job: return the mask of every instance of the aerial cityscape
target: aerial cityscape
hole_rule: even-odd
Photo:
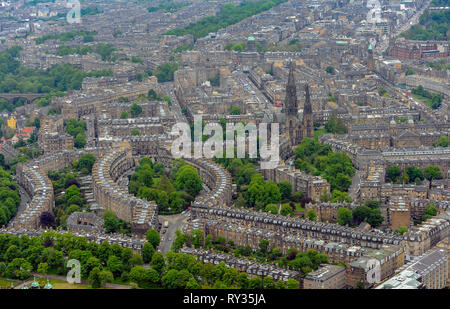
[[[258,290],[258,294],[230,295],[227,303],[265,304],[265,290],[386,289],[450,289],[450,79],[450,0],[0,0],[0,290],[59,289],[179,289],[185,296],[184,303],[220,304],[216,296],[197,296],[195,290],[222,289]]]

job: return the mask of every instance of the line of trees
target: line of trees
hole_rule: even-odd
[[[431,188],[433,179],[442,179],[442,174],[439,167],[431,165],[423,169],[415,166],[407,166],[404,172],[399,166],[394,165],[390,166],[386,172],[386,181],[399,184],[402,183],[411,183],[420,184],[426,178],[429,182],[429,187]]]
[[[62,42],[66,42],[71,41],[77,37],[78,36],[82,36],[85,41],[85,37],[89,41],[90,41],[90,37],[98,33],[95,32],[97,31],[74,30],[62,33],[44,35],[44,36],[34,39],[36,43],[37,44],[41,44],[47,41],[48,40],[58,40]]]
[[[20,205],[20,197],[18,191],[18,187],[9,173],[0,166],[0,227],[6,225],[12,218],[16,214],[18,206]]]
[[[260,13],[287,1],[288,0],[261,0],[259,1],[243,1],[237,6],[231,3],[225,4],[221,10],[214,16],[210,16],[202,19],[183,28],[170,30],[165,34],[181,36],[188,34],[192,34],[195,39],[204,37],[210,33],[237,23],[246,18]]]
[[[13,93],[48,93],[52,95],[61,95],[68,90],[77,90],[81,89],[82,82],[85,77],[93,77],[108,76],[112,75],[112,70],[104,70],[87,73],[68,64],[57,64],[46,70],[36,70],[29,68],[25,68],[17,59],[23,47],[16,46],[0,52],[0,92]],[[36,104],[43,98],[36,100]],[[48,102],[49,104],[49,98],[45,98]]]

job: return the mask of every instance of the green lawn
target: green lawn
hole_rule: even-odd
[[[296,209],[296,211],[305,211],[305,208],[302,208],[301,204],[299,203],[295,203]]]
[[[89,289],[91,288],[90,285],[84,284],[72,284],[65,281],[52,279],[49,279],[50,284],[54,285],[53,286],[53,289]],[[42,284],[46,284],[47,280],[45,278],[37,277],[36,279],[41,285],[42,287]]]
[[[424,104],[431,108],[432,104],[432,100],[430,99],[417,94],[412,94],[412,96]]]
[[[16,285],[18,282],[7,279],[0,279],[0,288],[4,289],[5,288],[11,287],[11,283],[13,283],[13,285]]]
[[[320,135],[328,133],[326,131],[326,129],[322,128],[324,129],[315,130],[314,132],[314,136],[315,140],[318,140],[318,138]]]

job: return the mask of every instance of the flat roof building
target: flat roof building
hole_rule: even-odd
[[[303,285],[305,289],[342,289],[346,286],[345,279],[345,267],[335,265],[324,264],[323,263],[319,269],[308,274],[304,279]]]

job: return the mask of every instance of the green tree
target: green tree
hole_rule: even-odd
[[[330,118],[325,125],[325,128],[328,133],[343,134],[347,133],[347,128],[344,122],[340,119],[334,114],[333,113],[330,117]]]
[[[238,276],[237,280],[239,288],[244,289],[250,288],[249,287],[249,281],[248,274],[244,272],[241,272]]]
[[[422,217],[422,221],[425,221],[437,215],[437,209],[435,205],[434,204],[430,204],[425,208],[424,215]]]
[[[105,269],[102,269],[98,275],[101,283],[102,284],[109,283],[113,282],[114,278],[113,273]]]
[[[292,278],[289,278],[287,282],[287,289],[298,289],[300,284],[298,281]]]
[[[357,206],[353,211],[352,213],[353,217],[356,221],[358,224],[366,220],[370,215],[372,210],[370,207],[366,206]]]
[[[316,212],[312,209],[310,209],[306,214],[306,218],[307,218],[312,221],[316,221],[317,220],[317,216]]]
[[[276,283],[276,289],[285,289],[287,288],[286,284],[283,280],[279,279]]]
[[[86,144],[86,138],[84,133],[78,133],[74,140],[74,145],[75,147],[81,149],[79,148],[84,148],[84,147]]]
[[[274,204],[267,204],[265,208],[265,212],[269,212],[275,215],[278,214],[278,207]]]
[[[266,276],[265,278],[264,276],[263,283],[263,288],[266,289],[275,289],[276,286],[274,280],[273,281],[273,277],[269,276]]]
[[[130,109],[130,113],[133,118],[135,118],[142,113],[142,107],[135,103],[131,105]]]
[[[401,170],[399,166],[390,166],[386,173],[386,174],[388,178],[391,182],[396,182],[398,178],[401,174]],[[411,177],[410,178],[411,180]]]
[[[151,261],[150,264],[154,270],[155,269],[161,275],[165,268],[165,261],[163,256],[160,252],[156,252],[153,256]]]
[[[100,275],[100,269],[99,267],[95,267],[90,271],[88,280],[92,287],[93,288],[100,288],[102,283],[101,280],[102,279]]]
[[[146,236],[147,241],[155,248],[156,248],[159,246],[160,242],[160,236],[158,232],[154,229],[152,228],[147,231]]]
[[[144,263],[148,263],[151,262],[153,256],[155,252],[155,250],[152,245],[153,244],[146,242],[148,243],[145,243],[142,250],[142,254]]]
[[[331,202],[336,203],[345,202],[349,203],[353,201],[352,200],[350,196],[347,192],[342,192],[338,190],[333,190],[331,200]]]
[[[425,168],[424,176],[428,181],[429,179],[429,187],[431,190],[432,184],[432,182],[434,179],[438,179],[442,178],[441,172],[438,166],[429,166]]]
[[[292,208],[289,204],[282,204],[281,207],[280,214],[284,216],[292,215],[294,212]]]
[[[107,233],[113,233],[119,230],[119,224],[116,218],[116,216],[114,212],[110,211],[105,211],[103,214],[104,223],[104,227]]]
[[[174,72],[178,69],[178,65],[175,63],[165,63],[159,66],[158,65],[155,75],[158,79],[158,82],[164,82],[173,81],[174,79]]]
[[[367,219],[367,223],[369,223],[373,228],[377,227],[381,225],[384,219],[379,208],[375,209],[372,209]]]
[[[334,67],[330,66],[327,66],[326,68],[326,72],[330,74],[334,74],[335,72]]]
[[[408,228],[405,226],[400,226],[399,228],[395,230],[395,233],[399,235],[403,235],[408,232]]]
[[[230,108],[230,114],[233,115],[240,115],[241,113],[241,109],[238,107],[231,105]]]
[[[248,289],[259,289],[263,288],[262,281],[261,277],[257,276],[252,278],[248,281]]]
[[[189,165],[184,165],[179,168],[176,175],[175,184],[174,184],[177,190],[181,190],[185,191],[191,195],[195,196],[199,193],[202,188],[202,181],[196,169]]]
[[[343,207],[339,207],[337,213],[337,222],[341,225],[343,226],[349,224],[352,220],[353,218],[352,213],[350,209]]]
[[[408,166],[406,169],[406,173],[408,176],[410,182],[414,181],[417,179],[423,180],[424,178],[423,173],[421,169],[415,166]]]
[[[141,132],[137,129],[132,129],[131,132],[131,136],[140,136],[141,134]]]
[[[122,263],[120,258],[116,256],[112,255],[108,257],[107,264],[107,268],[110,272],[116,276],[119,276],[122,270]]]
[[[39,264],[37,268],[37,272],[45,275],[46,274],[48,273],[48,263],[43,262],[39,263]]]
[[[436,143],[436,146],[439,147],[448,147],[449,143],[449,138],[446,136],[444,135],[440,137]]]
[[[264,239],[260,241],[258,246],[259,246],[260,249],[264,254],[268,252],[269,245],[270,245],[268,240]]]
[[[91,174],[92,168],[96,160],[96,157],[92,154],[83,154],[83,156],[82,154],[78,160],[77,167],[77,168],[81,170],[81,169],[86,168]]]
[[[202,230],[196,229],[194,230],[193,230],[191,234],[192,244],[194,247],[198,249],[199,248],[203,245],[203,234]]]
[[[289,199],[291,198],[292,190],[292,184],[287,181],[280,181],[278,184],[279,190],[281,194],[281,199],[284,200]]]

